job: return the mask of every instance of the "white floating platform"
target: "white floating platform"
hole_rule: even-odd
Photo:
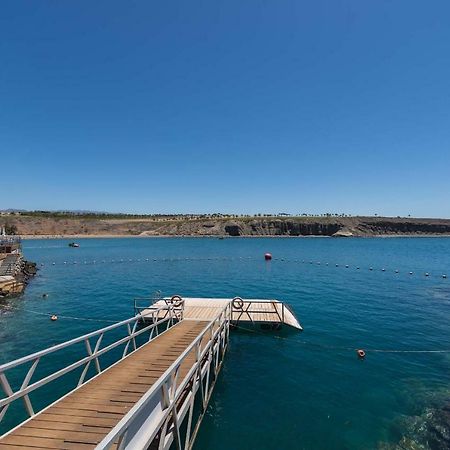
[[[256,299],[242,299],[242,308],[237,308],[233,306],[232,319],[233,323],[253,323],[284,324],[302,330],[300,323],[288,306],[278,300]],[[191,319],[203,321],[212,321],[228,303],[233,302],[233,299],[228,298],[183,298],[184,302],[184,319]],[[144,316],[150,313],[152,309],[163,307],[171,298],[166,298],[157,301],[147,308],[139,308],[140,314]],[[165,314],[162,310],[159,314]]]

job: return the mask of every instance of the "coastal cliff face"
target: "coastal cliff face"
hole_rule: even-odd
[[[257,236],[332,236],[342,228],[342,224],[336,223],[303,222],[292,220],[266,220],[253,220],[247,223],[239,222],[225,224],[224,229],[226,234],[232,236],[246,236],[244,235]]]
[[[97,235],[164,236],[342,236],[417,235],[450,235],[450,219],[385,218],[381,217],[336,217],[242,218],[192,219],[174,218],[163,220],[157,220],[150,218],[131,219],[127,218],[119,219],[79,218],[75,217],[63,218],[18,216],[13,216],[8,219],[10,223],[16,227],[18,234],[24,235],[81,236]]]

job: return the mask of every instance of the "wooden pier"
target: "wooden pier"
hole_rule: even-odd
[[[0,450],[87,449],[168,450],[172,448],[179,450],[191,449],[219,373],[228,344],[230,324],[241,322],[240,315],[247,314],[247,321],[273,323],[274,317],[292,319],[281,306],[282,302],[270,301],[233,299],[185,299],[175,296],[170,299],[161,299],[141,310],[132,318],[0,366],[0,385],[6,397],[0,398],[0,421],[4,417],[12,402],[22,401],[29,418],[0,437]],[[29,395],[37,389],[48,389],[49,383],[77,369],[80,374],[77,385],[64,396],[36,414]],[[78,344],[85,344],[86,356],[37,380],[32,380],[41,359],[57,358],[58,353]],[[102,368],[102,356],[114,349],[122,349],[121,357],[106,369]],[[16,391],[11,388],[9,374],[21,367],[26,374]],[[116,340],[102,347],[103,337],[112,333]],[[89,368],[96,370],[89,378]],[[124,333],[117,337],[120,330]]]
[[[237,296],[233,299],[219,298],[192,298],[184,297],[184,318],[205,321],[209,321],[215,318],[220,311],[228,304],[231,303],[232,310],[231,315],[231,320],[232,324],[275,325],[286,325],[301,330],[303,329],[288,305],[278,300],[256,299],[243,299]],[[155,308],[160,308],[172,301],[171,298],[158,299],[150,306],[140,307],[135,301],[135,310],[136,314],[148,315]]]

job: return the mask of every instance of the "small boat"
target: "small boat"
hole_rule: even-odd
[[[74,242],[72,242],[68,244],[70,248],[71,247],[78,248],[79,246],[79,244]]]

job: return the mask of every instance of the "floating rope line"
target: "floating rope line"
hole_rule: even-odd
[[[61,318],[73,320],[100,322],[116,323],[121,320],[107,319],[93,318],[79,317],[62,315],[58,314],[58,317]],[[50,317],[54,314],[49,312],[44,312],[23,308],[15,307],[8,305],[3,306],[0,310],[14,310],[26,312],[32,314],[39,315],[47,317]]]
[[[450,353],[450,349],[438,350],[405,350],[385,349],[369,349],[365,351],[383,353]]]
[[[339,346],[334,346],[286,337],[287,336],[271,335],[272,338],[284,340],[299,344],[322,349],[346,351],[356,352],[358,349],[353,347]],[[366,348],[363,350],[367,353],[394,353],[415,354],[450,353],[450,349],[428,350],[418,350],[414,349],[410,350],[396,349],[376,349]],[[104,319],[59,315],[56,317],[65,319],[85,321],[99,322],[116,323],[121,320]],[[52,313],[49,313],[22,308],[13,307],[8,305],[3,308],[6,310],[16,310],[47,317],[52,317]],[[271,336],[266,333],[235,325],[234,328],[239,329],[243,331],[265,336]]]
[[[290,341],[294,343],[330,350],[336,350],[356,352],[359,349],[354,347],[337,346],[333,346],[325,344],[316,343],[308,341],[291,338],[284,336],[272,335],[273,338]],[[420,350],[384,349],[365,349],[363,350],[367,353],[419,353],[417,354],[426,353],[450,353],[450,349],[428,350]],[[247,328],[236,325],[234,327],[244,331],[266,336],[268,336],[267,333],[260,332],[256,330],[252,330]]]
[[[134,259],[130,258],[126,259],[124,258],[107,260],[105,259],[100,260],[68,261],[47,263],[53,267],[57,265],[69,266],[81,264],[86,265],[119,264],[128,263],[173,262],[180,262],[225,261],[233,262],[234,261],[261,261],[260,258],[249,256],[237,256],[235,257],[200,257],[196,258],[188,257],[160,258],[138,258]],[[341,267],[347,270],[354,269],[361,272],[361,266],[357,265],[353,266],[346,264],[333,263],[310,260],[307,262],[304,260],[284,258],[273,258],[271,261],[297,264],[301,263],[316,266],[322,266],[339,268]],[[402,272],[398,269],[391,269],[389,270],[384,267],[377,269],[372,266],[365,268],[372,272],[394,273],[398,275],[405,274],[412,276],[416,274],[415,272],[406,270]],[[447,274],[436,275],[432,276],[430,272],[423,272],[423,276],[427,278],[438,278],[447,279]],[[44,268],[44,262],[39,265]],[[270,263],[268,260],[266,263]]]

